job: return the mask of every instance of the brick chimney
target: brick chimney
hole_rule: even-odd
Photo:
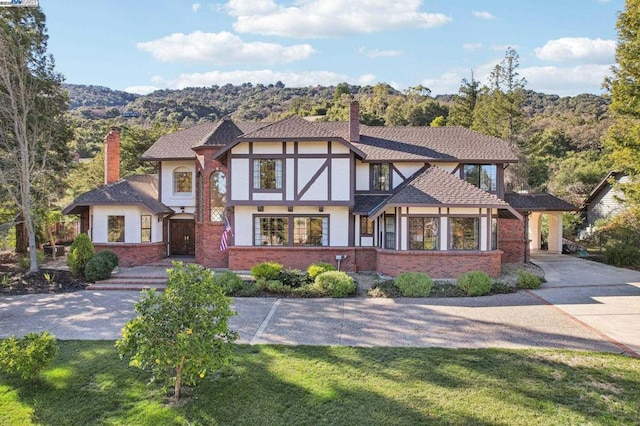
[[[360,142],[360,134],[359,111],[359,105],[358,101],[351,101],[349,108],[349,142],[353,142],[356,143]]]
[[[105,139],[104,161],[105,179],[105,184],[107,184],[118,181],[120,178],[120,134],[118,129],[114,128],[108,134]]]

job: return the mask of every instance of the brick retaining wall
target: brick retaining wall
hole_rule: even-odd
[[[93,243],[94,247],[94,253],[97,253],[105,249],[109,249],[118,255],[119,259],[119,265],[127,267],[132,266],[139,266],[159,261],[166,257],[166,244],[163,242],[155,243],[141,243],[137,244],[115,243],[104,244],[98,243]]]

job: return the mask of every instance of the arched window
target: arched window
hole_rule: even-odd
[[[221,171],[215,171],[210,176],[209,188],[210,196],[210,222],[222,222],[226,207],[226,175]]]

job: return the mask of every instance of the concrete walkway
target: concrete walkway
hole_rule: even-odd
[[[565,256],[537,256],[533,258],[545,271],[550,281],[539,290],[476,298],[411,299],[372,299],[368,298],[318,299],[235,298],[233,307],[239,314],[231,320],[231,328],[239,332],[241,343],[259,344],[272,343],[301,345],[401,346],[467,348],[550,348],[596,350],[637,355],[640,351],[640,286],[630,279],[640,279],[640,274]],[[124,324],[134,315],[133,306],[139,297],[139,293],[128,291],[83,291],[66,294],[0,297],[0,338],[35,331],[49,330],[60,339],[117,339]]]

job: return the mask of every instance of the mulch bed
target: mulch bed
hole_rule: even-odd
[[[43,294],[52,293],[66,293],[84,290],[87,285],[82,279],[75,276],[69,271],[46,268],[46,262],[39,272],[31,273],[20,268],[15,254],[10,252],[2,252],[0,255],[0,296],[5,295]]]

